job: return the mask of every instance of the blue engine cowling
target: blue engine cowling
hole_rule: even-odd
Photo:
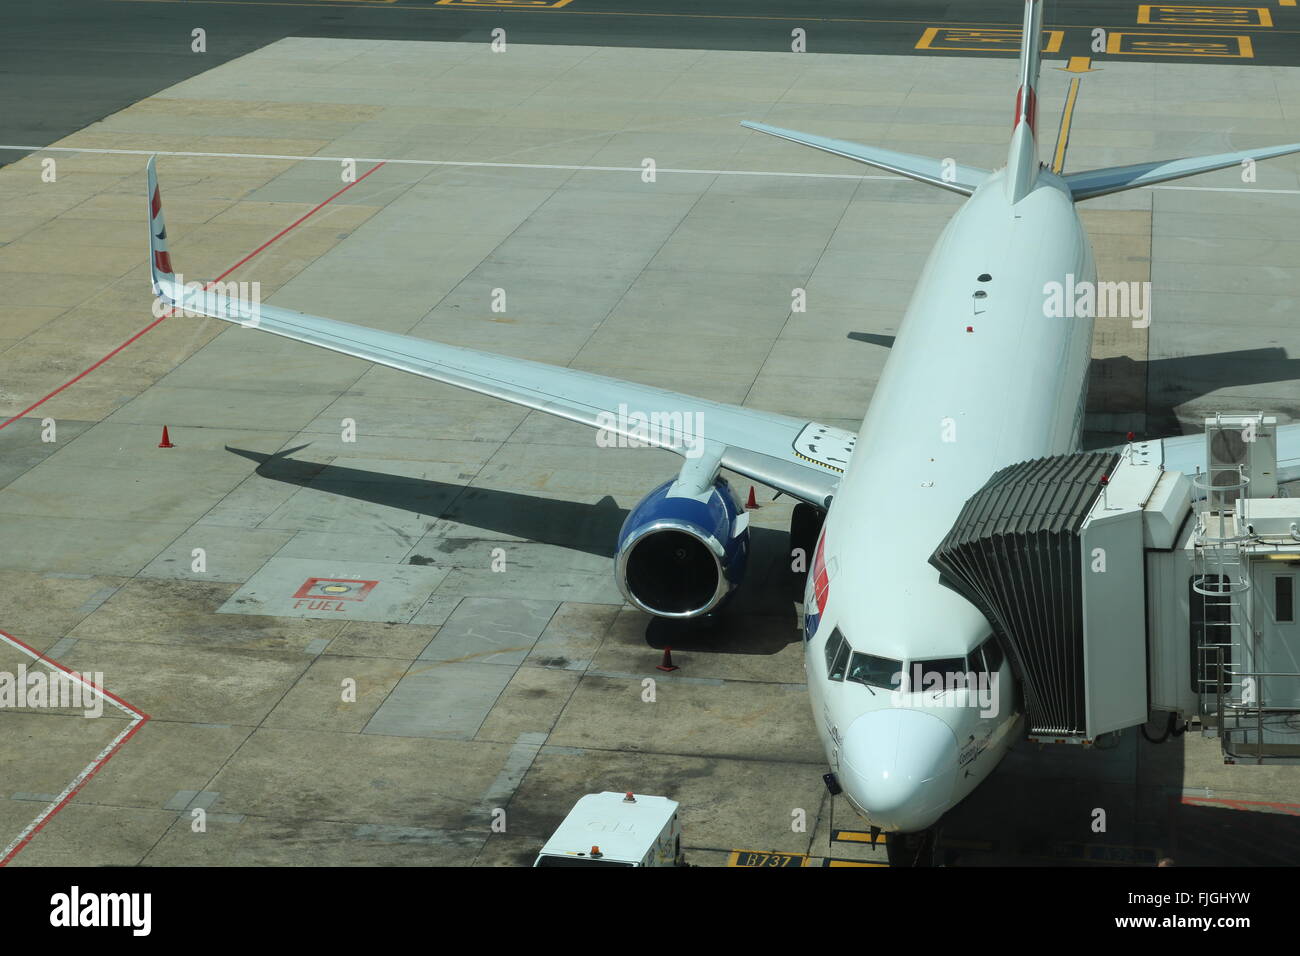
[[[725,479],[718,478],[702,496],[681,494],[677,480],[667,481],[650,492],[629,514],[620,531],[616,555],[616,574],[620,590],[631,604],[658,617],[692,618],[714,611],[742,581],[749,550],[748,516]]]

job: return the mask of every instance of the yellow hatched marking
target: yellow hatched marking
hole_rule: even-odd
[[[568,5],[573,0],[436,0],[436,5],[445,6],[472,7],[489,7],[535,9],[557,9]]]
[[[1270,10],[1263,7],[1222,7],[1143,4],[1138,7],[1137,23],[1144,25],[1195,25],[1229,27],[1273,27]]]
[[[1210,58],[1253,58],[1253,48],[1250,38],[1244,35],[1201,35],[1183,34],[1129,33],[1114,31],[1108,35],[1106,53],[1114,55],[1205,57]]]
[[[1013,29],[931,27],[925,30],[914,48],[922,50],[1014,53],[1019,51],[1022,31]],[[1046,30],[1044,36],[1043,53],[1058,52],[1063,42],[1064,30]]]

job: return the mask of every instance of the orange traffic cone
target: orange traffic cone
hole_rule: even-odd
[[[755,488],[751,485],[748,498],[746,505],[746,510],[750,510],[757,509],[759,506],[756,500]]]
[[[167,426],[163,426],[162,439],[158,446],[160,448],[171,448],[175,447],[169,440],[168,430]]]
[[[674,671],[680,668],[672,663],[671,652],[671,647],[666,647],[664,651],[662,662],[656,666],[659,670],[667,672]]]

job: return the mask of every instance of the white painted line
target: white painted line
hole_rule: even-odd
[[[132,718],[126,728],[95,756],[16,838],[0,851],[0,867],[7,865],[53,815],[63,808],[80,789],[135,732],[150,717],[112,694],[100,688],[77,673],[48,658],[0,630],[0,640],[53,670],[58,670],[104,700],[109,702]]]
[[[418,159],[378,159],[362,157],[341,157],[263,154],[171,151],[98,148],[12,146],[0,145],[0,150],[39,152],[59,151],[127,155],[273,160],[371,163],[461,167],[505,168],[572,171],[644,172],[641,166],[607,166],[460,161],[442,161]],[[822,173],[766,171],[717,170],[657,167],[656,172],[704,175],[769,176],[857,180],[893,180],[901,177],[889,175],[826,174]]]
[[[1300,195],[1300,189],[1262,189],[1243,187],[1207,187],[1185,186],[1157,185],[1149,188],[1166,190],[1199,191],[1233,192],[1238,193],[1259,194]]]
[[[341,157],[265,154],[66,147],[52,147],[0,145],[0,151],[94,153],[101,154],[270,160],[373,163],[455,167],[618,172],[640,173],[644,170],[639,166],[608,166],[459,161],[444,161],[417,159],[390,159],[359,157]],[[656,173],[726,176],[755,176],[870,181],[895,181],[906,177],[891,175],[813,173],[809,172],[704,169],[657,167]],[[1290,195],[1300,195],[1300,189],[1262,189],[1235,187],[1184,186],[1154,185],[1141,188],[1149,189],[1227,192]]]

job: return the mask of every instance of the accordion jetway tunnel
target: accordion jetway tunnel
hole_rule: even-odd
[[[1131,443],[1119,450],[1050,457],[1013,465],[998,472],[969,501],[930,559],[946,582],[985,613],[1005,647],[1021,687],[1028,735],[1041,742],[1090,744],[1102,735],[1144,724],[1161,714],[1199,724],[1204,735],[1221,737],[1226,762],[1300,762],[1300,628],[1295,615],[1295,583],[1300,571],[1300,498],[1279,497],[1279,478],[1300,477],[1296,449],[1278,449],[1275,419],[1261,414],[1211,417],[1203,437]]]

